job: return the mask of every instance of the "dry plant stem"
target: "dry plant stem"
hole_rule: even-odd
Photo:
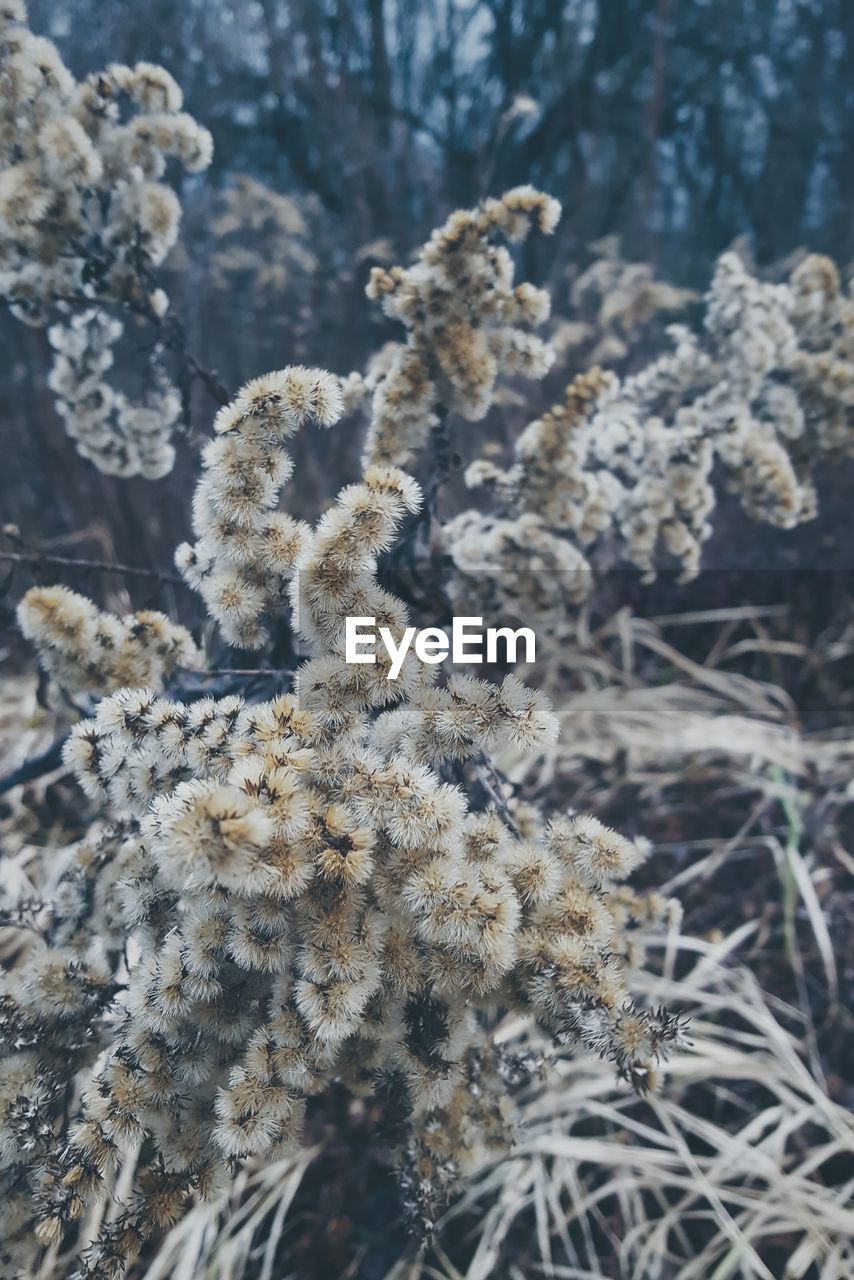
[[[97,572],[132,577],[153,579],[163,583],[186,586],[185,580],[178,574],[170,571],[130,566],[103,560],[65,557],[39,551],[14,551],[0,550],[0,561],[16,564],[28,564],[37,566],[56,567],[83,572]]]
[[[55,771],[62,765],[62,753],[66,738],[64,737],[55,742],[43,752],[26,760],[14,770],[0,779],[0,796],[19,786],[24,785]]]

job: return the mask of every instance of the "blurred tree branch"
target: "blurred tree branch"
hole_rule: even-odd
[[[132,566],[99,559],[73,558],[54,555],[39,550],[13,551],[0,549],[0,561],[15,564],[28,564],[60,567],[81,571],[91,571],[136,577],[154,579],[160,582],[186,586],[185,580],[177,574],[169,571]]]

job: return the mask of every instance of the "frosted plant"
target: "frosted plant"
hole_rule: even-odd
[[[852,453],[852,418],[854,414],[854,300],[851,280],[844,289],[834,263],[826,256],[811,254],[805,257],[793,272],[790,283],[791,299],[789,316],[797,344],[792,357],[790,376],[798,407],[782,388],[775,392],[776,402],[769,403],[769,413],[779,418],[781,433],[792,439],[815,437],[820,450],[830,456]]]
[[[716,504],[710,475],[715,456],[712,442],[701,430],[666,426],[661,420],[641,414],[629,395],[621,397],[621,384],[615,375],[594,369],[577,377],[567,389],[565,400],[528,426],[514,445],[515,465],[506,473],[487,461],[475,462],[466,473],[469,484],[494,486],[505,517],[518,520],[522,512],[534,516],[545,528],[570,534],[583,569],[590,548],[607,541],[613,561],[626,560],[651,573],[669,555],[689,577],[699,569],[700,549],[712,530],[707,518]],[[451,522],[447,531],[452,553],[461,567],[473,567],[468,544],[485,517],[470,513]],[[582,580],[590,587],[592,573]]]
[[[518,436],[508,470],[483,457],[468,467],[467,483],[492,492],[492,508],[463,511],[445,524],[439,537],[459,570],[445,587],[451,603],[476,599],[481,613],[533,614],[543,625],[560,625],[593,584],[593,570],[628,562],[652,577],[659,567],[676,567],[687,580],[698,573],[716,502],[715,465],[751,516],[786,529],[813,517],[817,504],[810,470],[817,461],[852,450],[851,378],[854,349],[854,304],[828,259],[806,256],[783,286],[754,278],[734,252],[720,258],[707,298],[701,333],[676,324],[668,330],[675,349],[622,379],[595,366],[570,382],[564,401],[536,419]],[[553,359],[552,349],[521,327],[541,323],[549,312],[548,295],[525,284],[512,289],[512,259],[489,239],[496,230],[518,239],[536,218],[541,230],[552,230],[559,211],[555,203],[526,187],[468,212],[456,212],[419,253],[412,268],[375,269],[367,292],[407,327],[407,344],[387,343],[362,377],[353,374],[341,385],[346,412],[372,393],[366,461],[409,462],[448,408],[476,421],[494,402],[498,369],[541,376]],[[609,335],[627,334],[654,314],[684,306],[694,295],[654,281],[647,266],[622,262],[613,243],[602,242],[598,261],[575,281],[572,300],[579,309],[597,304],[596,330],[604,330],[602,355],[622,359],[625,345],[606,349]]]
[[[50,339],[57,354],[51,381],[64,420],[81,453],[112,474],[160,476],[170,469],[173,457],[168,442],[179,404],[175,390],[159,385],[146,401],[134,406],[110,388],[106,376],[112,362],[111,350],[122,328],[102,308],[120,305],[159,324],[168,310],[169,299],[157,281],[156,271],[177,239],[181,210],[177,195],[163,178],[170,160],[189,172],[201,171],[211,162],[211,136],[181,109],[182,91],[165,69],[144,62],[131,67],[114,64],[78,83],[65,67],[54,44],[28,30],[24,5],[15,0],[7,0],[0,13],[0,294],[20,320],[40,326],[53,322]]]
[[[541,371],[549,356],[522,324],[547,312],[541,294],[512,284],[506,254],[489,243],[491,231],[524,232],[532,215],[548,230],[555,210],[530,190],[451,219],[407,272],[379,273],[373,285],[408,329],[407,344],[385,349],[374,377],[371,433],[363,472],[316,522],[298,522],[277,508],[292,466],[283,444],[304,423],[330,427],[367,384],[296,366],[250,381],[218,415],[193,501],[194,544],[179,548],[176,562],[229,643],[262,649],[276,628],[290,628],[306,657],[277,697],[252,704],[237,696],[166,696],[156,687],[199,659],[183,629],[149,621],[156,663],[137,637],[119,667],[118,627],[135,629],[59,587],[27,593],[19,616],[48,670],[68,688],[97,686],[108,696],[70,733],[63,756],[89,800],[93,820],[0,990],[0,1159],[2,1266],[29,1268],[39,1247],[71,1249],[95,1199],[115,1193],[115,1171],[129,1152],[139,1161],[132,1191],[103,1218],[97,1241],[80,1257],[77,1277],[115,1277],[196,1198],[216,1196],[244,1160],[274,1159],[299,1142],[306,1100],[336,1084],[380,1102],[410,1215],[426,1231],[460,1180],[513,1143],[514,1090],[538,1062],[514,1059],[491,1038],[498,1009],[528,1019],[544,1043],[579,1044],[599,1054],[640,1091],[655,1086],[658,1067],[684,1039],[678,1019],[632,1001],[631,968],[643,958],[632,933],[676,910],[658,895],[640,896],[625,882],[650,851],[567,807],[557,813],[510,794],[493,757],[507,746],[535,758],[554,743],[557,722],[547,700],[512,674],[495,683],[443,672],[408,654],[392,680],[388,648],[372,665],[345,662],[344,618],[371,615],[396,643],[410,622],[410,602],[390,590],[382,570],[419,523],[421,488],[397,463],[424,442],[441,405],[475,418],[488,408],[500,363]],[[663,553],[693,572],[715,500],[710,468],[718,457],[749,509],[785,525],[808,509],[801,459],[847,447],[851,306],[828,269],[807,258],[787,286],[763,286],[725,260],[714,279],[702,338],[677,329],[675,352],[624,381],[595,368],[575,379],[563,403],[526,428],[509,470],[475,462],[471,479],[491,487],[495,509],[463,512],[437,533],[460,571],[475,570],[485,612],[531,609],[556,623],[587,591],[592,567],[618,555],[651,571]],[[427,397],[385,401],[404,367],[420,370]],[[524,566],[521,584],[479,570]],[[450,581],[450,605],[471,601],[464,581]],[[776,449],[788,460],[798,493],[792,499]],[[746,432],[732,406],[764,425]]]
[[[222,195],[218,210],[209,227],[216,241],[210,262],[212,287],[225,293],[232,305],[236,288],[247,291],[263,306],[279,306],[284,293],[296,279],[305,285],[318,268],[317,258],[310,248],[310,225],[301,202],[290,196],[274,191],[245,174],[238,174]]]
[[[550,338],[558,363],[571,352],[577,366],[580,357],[587,366],[616,364],[629,356],[631,347],[654,318],[681,311],[698,296],[690,291],[655,278],[651,264],[624,260],[618,236],[610,235],[590,244],[593,261],[574,276],[569,290],[570,318],[558,319]]]
[[[258,378],[244,386],[235,400],[221,409],[214,422],[215,439],[206,446],[202,456],[203,473],[193,500],[193,529],[198,541],[180,546],[175,561],[189,584],[200,592],[207,608],[229,643],[257,649],[267,637],[263,620],[281,606],[287,582],[295,568],[308,531],[307,526],[276,510],[282,488],[292,472],[291,459],[281,444],[308,418],[327,428],[341,416],[342,398],[338,380],[322,371],[295,367]]]
[[[139,473],[146,479],[159,479],[170,472],[176,455],[170,439],[182,409],[180,394],[157,367],[153,367],[156,383],[143,403],[134,403],[107,382],[105,376],[113,363],[113,346],[122,335],[124,327],[119,319],[100,310],[89,310],[76,314],[69,323],[52,325],[48,337],[56,353],[48,384],[56,398],[56,408],[81,456],[92,460],[101,472],[124,477]]]
[[[420,251],[412,268],[373,268],[367,296],[380,300],[385,314],[405,325],[406,343],[389,343],[371,365],[364,380],[354,377],[344,386],[349,405],[370,392],[370,424],[363,461],[406,464],[427,441],[441,406],[473,422],[484,417],[490,406],[499,371],[541,378],[551,365],[551,348],[529,330],[542,324],[549,315],[549,294],[527,283],[513,285],[514,267],[508,249],[493,242],[499,235],[514,243],[522,240],[534,226],[546,234],[553,232],[560,214],[559,202],[529,187],[518,187],[498,199],[487,199],[476,210],[455,212]]]
[[[558,631],[573,609],[590,593],[593,569],[581,550],[551,529],[542,517],[529,510],[511,518],[468,509],[443,526],[443,538],[457,571],[449,576],[445,589],[456,613],[508,619],[534,620],[545,638]]]
[[[398,680],[388,680],[388,664],[351,665],[343,659],[344,617],[364,611],[398,635],[408,620],[407,604],[378,583],[378,561],[422,502],[417,482],[395,466],[374,464],[315,525],[304,525],[278,576],[290,581],[290,620],[312,655],[298,669],[292,691],[253,705],[234,695],[183,702],[139,686],[116,691],[70,733],[64,756],[98,815],[58,886],[46,924],[0,995],[0,1014],[10,1029],[0,1056],[0,1142],[4,1265],[25,1267],[38,1247],[66,1245],[94,1199],[107,1192],[125,1151],[142,1150],[132,1196],[107,1217],[76,1276],[119,1277],[150,1235],[174,1223],[193,1198],[216,1195],[240,1160],[275,1157],[298,1142],[305,1100],[337,1081],[358,1095],[377,1093],[394,1126],[404,1196],[414,1220],[426,1231],[458,1181],[513,1141],[513,1088],[537,1065],[508,1056],[489,1037],[496,1007],[517,1012],[557,1043],[582,1043],[609,1060],[639,1090],[654,1084],[656,1066],[683,1037],[678,1020],[632,1003],[626,970],[633,922],[668,911],[667,902],[641,899],[623,883],[649,851],[586,815],[522,810],[484,787],[490,751],[506,742],[535,753],[555,738],[555,720],[547,701],[512,675],[497,684],[440,672],[408,655]],[[338,383],[318,370],[288,369],[250,384],[223,413],[195,504],[224,502],[228,517],[247,512],[249,536],[263,542],[269,530],[259,522],[283,476],[279,441],[305,420],[330,421],[339,411]],[[224,611],[226,625],[259,624],[259,615]],[[191,573],[209,559],[197,551],[181,555]],[[200,587],[221,571],[219,549]]]
[[[594,367],[569,384],[564,401],[531,423],[515,441],[512,466],[502,469],[486,458],[475,461],[467,471],[468,484],[492,491],[496,510],[462,512],[444,530],[446,545],[464,577],[456,590],[472,582],[472,570],[491,570],[504,598],[522,616],[550,591],[565,607],[594,576],[583,572],[593,561],[601,568],[629,562],[651,577],[659,567],[675,566],[686,580],[698,574],[717,499],[712,470],[720,464],[727,484],[753,518],[787,529],[815,516],[817,500],[811,472],[817,461],[854,452],[854,301],[841,289],[833,263],[814,255],[805,257],[786,284],[769,284],[752,277],[734,252],[720,258],[706,302],[704,328],[698,336],[683,326],[670,327],[674,350],[624,379]],[[518,551],[536,529],[537,546],[523,563]]]
[[[145,610],[121,617],[100,610],[87,598],[61,586],[31,588],[24,596],[17,609],[18,622],[23,635],[32,642],[44,671],[69,693],[88,691],[100,694],[131,685],[143,685],[160,688],[178,667],[199,668],[203,659],[188,630],[157,611]]]

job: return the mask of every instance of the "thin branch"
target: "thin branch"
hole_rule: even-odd
[[[183,578],[168,571],[131,566],[98,559],[78,559],[54,555],[39,551],[12,551],[0,550],[0,561],[15,563],[54,566],[82,571],[92,571],[155,579],[160,582],[184,586],[188,585]]]
[[[451,470],[451,443],[447,412],[443,406],[439,406],[438,420],[432,429],[430,438],[433,467],[429,483],[425,508],[430,514],[434,512],[439,492],[447,481]]]
[[[229,392],[215,370],[208,369],[188,350],[186,333],[183,325],[176,315],[168,317],[168,323],[160,325],[164,342],[167,348],[177,353],[190,379],[197,378],[203,385],[214,402],[221,407],[228,403],[231,397]]]
[[[152,325],[166,348],[175,353],[188,376],[199,380],[217,405],[222,406],[228,403],[231,395],[215,369],[208,369],[188,348],[186,331],[179,317],[171,312],[165,317],[158,316],[147,303],[129,294],[114,298],[90,297],[84,294],[55,295],[54,302],[63,304],[70,309],[85,310],[99,307],[103,310],[113,307],[123,309],[144,319]],[[152,290],[156,285],[156,279],[150,272],[146,272]],[[13,299],[0,299],[2,303],[11,308]]]

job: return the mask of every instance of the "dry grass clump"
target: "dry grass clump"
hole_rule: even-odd
[[[438,1242],[429,1250],[402,1258],[387,1271],[385,1280],[485,1280],[493,1276],[543,1275],[562,1280],[659,1278],[670,1280],[755,1280],[847,1280],[851,1273],[854,1214],[850,1205],[854,1126],[850,1113],[808,1066],[808,1029],[801,1013],[766,993],[740,958],[758,924],[714,942],[674,931],[644,939],[660,970],[642,983],[649,1001],[677,1001],[691,1013],[692,1049],[669,1064],[661,1093],[640,1100],[628,1096],[607,1077],[596,1058],[556,1058],[543,1081],[533,1085],[518,1099],[523,1126],[516,1151],[473,1182],[440,1223]],[[166,1237],[155,1260],[138,1274],[148,1280],[202,1274],[216,1280],[271,1277],[284,1260],[299,1224],[288,1217],[318,1150],[310,1149],[293,1159],[244,1173],[229,1195],[216,1205],[198,1206]],[[504,1046],[530,1051],[530,1034],[510,1019],[497,1033]]]
[[[851,1274],[854,1215],[850,1205],[854,1125],[849,1109],[832,1098],[806,1062],[808,1031],[803,1015],[764,992],[752,971],[738,960],[757,923],[715,942],[677,934],[647,940],[662,960],[660,974],[644,983],[650,1000],[672,999],[678,989],[680,1003],[691,1012],[693,1048],[666,1068],[667,1083],[659,1096],[638,1102],[620,1096],[592,1062],[557,1062],[553,1079],[524,1099],[525,1136],[512,1160],[485,1177],[452,1209],[452,1217],[481,1213],[473,1255],[462,1273],[440,1267],[421,1274],[482,1280],[501,1271],[500,1260],[524,1221],[534,1220],[536,1242],[530,1249],[531,1273],[565,1278],[597,1275],[705,1280],[709,1277],[762,1277],[766,1280],[842,1280]]]

